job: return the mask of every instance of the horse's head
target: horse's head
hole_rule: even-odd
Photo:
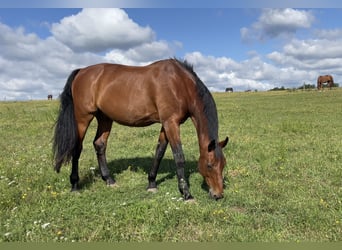
[[[223,154],[222,150],[227,144],[229,140],[227,136],[225,140],[218,143],[214,140],[211,141],[208,146],[208,150],[206,154],[201,154],[198,164],[199,172],[204,178],[206,182],[209,187],[209,193],[211,197],[217,200],[223,197],[223,169],[226,163],[226,160]]]

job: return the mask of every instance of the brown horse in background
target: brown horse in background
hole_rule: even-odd
[[[179,189],[185,200],[192,199],[184,173],[185,160],[180,137],[180,125],[190,117],[196,129],[198,138],[200,155],[198,165],[199,172],[204,178],[209,187],[209,193],[213,199],[223,198],[223,169],[226,163],[222,150],[228,142],[228,137],[220,143],[218,139],[218,120],[216,106],[211,94],[189,64],[175,59],[169,59],[156,62],[147,66],[139,67],[114,64],[100,64],[73,71],[69,77],[61,95],[61,105],[55,129],[53,147],[55,163],[55,170],[59,172],[62,164],[72,161],[72,168],[70,179],[73,191],[77,190],[79,181],[78,168],[78,163],[82,148],[82,143],[89,125],[95,116],[98,122],[97,132],[93,142],[102,178],[109,185],[114,185],[115,181],[110,175],[105,155],[108,137],[110,133],[113,121],[123,125],[140,127],[150,125],[158,122],[162,125],[152,167],[148,175],[148,190],[156,190],[156,178],[159,166],[168,144],[170,143],[176,165],[176,170]]]
[[[323,89],[322,88],[323,83],[327,83],[330,89],[333,87],[334,83],[333,77],[330,75],[325,75],[323,76],[319,76],[317,80],[317,89],[319,90]]]

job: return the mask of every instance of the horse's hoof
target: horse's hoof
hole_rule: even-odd
[[[71,194],[76,195],[80,195],[80,190],[76,188],[72,188],[70,192]]]
[[[113,188],[117,188],[120,186],[115,182],[113,183],[108,183],[107,186]]]
[[[156,188],[148,188],[147,191],[153,193],[157,193],[158,189]]]
[[[189,193],[185,194],[184,193],[183,197],[185,201],[192,200],[195,198]]]
[[[107,186],[111,187],[115,187],[119,186],[117,185],[115,180],[113,178],[109,177],[105,178],[103,178],[105,181],[107,185]]]
[[[78,184],[73,184],[71,187],[71,188],[70,192],[73,193],[78,193],[80,189],[79,190]]]
[[[183,201],[186,203],[191,204],[196,204],[197,203],[195,199],[193,198],[189,199]]]

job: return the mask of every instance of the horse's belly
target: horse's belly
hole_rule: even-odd
[[[147,126],[151,125],[151,124],[159,122],[159,120],[156,115],[138,116],[131,114],[132,115],[127,114],[126,116],[122,117],[113,117],[113,121],[114,121],[120,124],[128,126],[140,127]]]
[[[116,105],[110,109],[104,110],[101,111],[114,121],[120,124],[128,126],[134,126],[138,127],[151,125],[151,124],[159,122],[159,116],[157,110],[153,109],[144,109],[144,107],[143,106],[139,107],[129,107],[129,105],[125,106]]]

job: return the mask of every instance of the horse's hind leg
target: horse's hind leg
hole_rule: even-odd
[[[79,187],[78,188],[79,179],[78,168],[79,160],[82,149],[82,142],[78,141],[74,150],[74,153],[72,159],[72,168],[70,176],[71,189],[72,193],[74,191],[78,191]]]
[[[70,176],[71,190],[72,191],[76,191],[78,190],[79,176],[78,170],[79,166],[79,160],[81,153],[83,140],[88,127],[93,118],[93,115],[89,115],[81,119],[79,118],[75,120],[77,120],[77,124],[78,138],[75,146],[73,155],[72,160],[72,168]]]
[[[107,184],[108,185],[113,185],[115,184],[115,180],[110,176],[110,172],[107,165],[106,154],[107,141],[111,130],[112,124],[112,120],[100,112],[96,115],[96,117],[98,122],[98,126],[96,135],[94,139],[93,143],[97,156],[100,171],[102,178]]]
[[[162,126],[159,137],[158,142],[155,153],[155,157],[153,163],[153,165],[148,175],[148,180],[149,182],[147,190],[152,192],[156,191],[157,186],[156,183],[156,178],[160,163],[164,155],[168,144],[168,140],[165,134],[165,131],[163,127]]]

